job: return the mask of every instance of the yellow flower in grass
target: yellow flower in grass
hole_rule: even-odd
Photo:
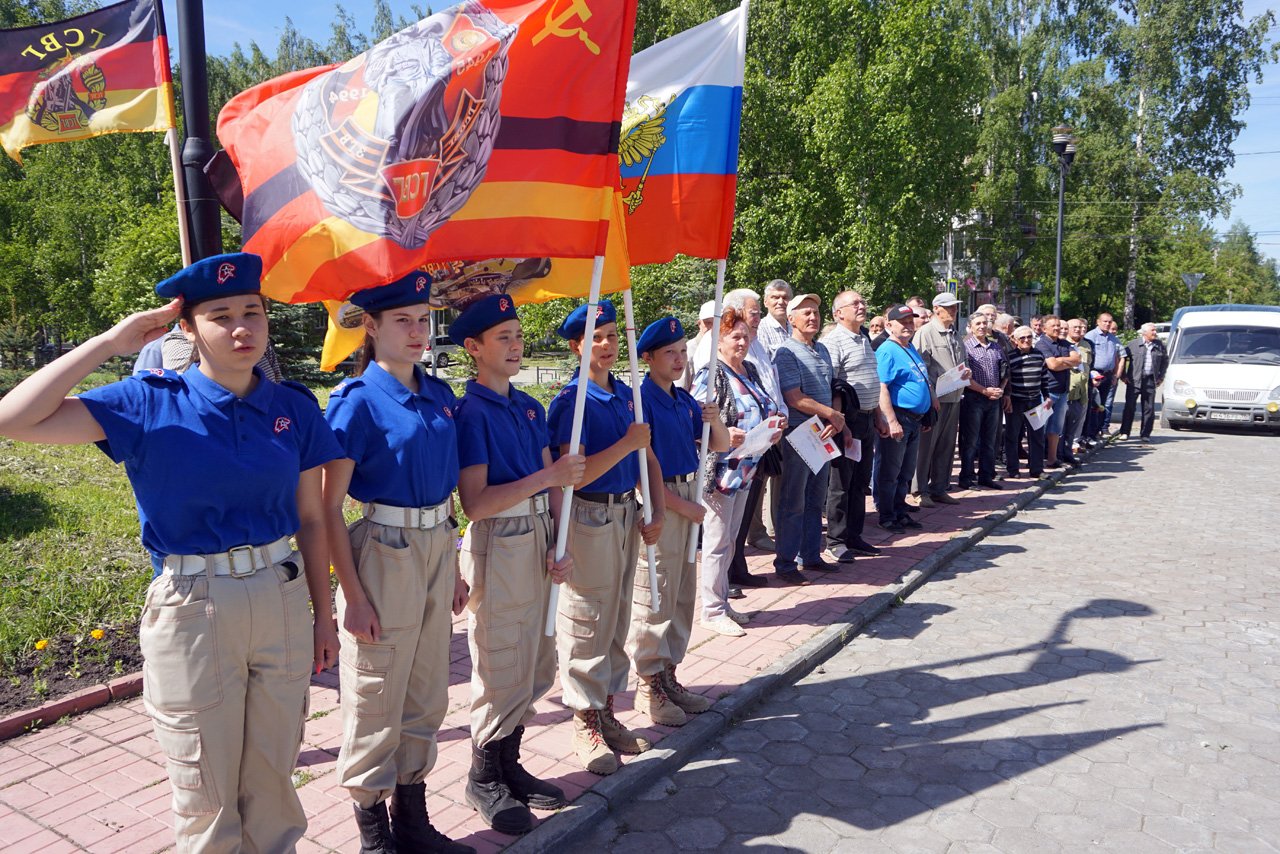
[[[95,640],[102,640],[105,636],[105,630],[98,628],[100,629],[95,629],[90,632],[90,636]]]
[[[38,651],[42,651],[48,647],[49,641],[46,639],[40,639],[35,642],[35,649]]]

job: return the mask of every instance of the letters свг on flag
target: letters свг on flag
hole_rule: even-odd
[[[19,29],[0,30],[0,143],[11,158],[21,163],[20,151],[26,146],[75,140],[115,132],[164,131],[174,126],[172,85],[167,45],[161,12],[154,0],[128,0],[71,19]]]
[[[661,42],[633,56],[620,144],[622,187],[628,207],[628,245],[633,265],[671,261],[676,253],[718,259],[727,257],[733,222],[744,63],[746,5]]]
[[[604,253],[610,202],[617,180],[617,142],[636,0],[470,0],[416,23],[342,65],[293,73],[257,86],[233,98],[219,115],[218,134],[239,174],[244,197],[244,249],[264,257],[264,293],[285,301],[343,300],[354,291],[383,283],[432,262],[501,257],[585,258]]]

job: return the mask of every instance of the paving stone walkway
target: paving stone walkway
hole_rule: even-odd
[[[686,851],[919,852],[1280,852],[1280,565],[1280,439],[1258,436],[1158,433],[1155,447],[1115,446],[954,562],[809,676],[774,695],[683,767],[630,803],[612,803],[608,820],[574,850],[628,852]]]

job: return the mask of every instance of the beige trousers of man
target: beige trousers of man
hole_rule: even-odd
[[[546,511],[535,515],[480,520],[468,526],[460,556],[462,575],[470,586],[468,636],[472,667],[471,735],[478,747],[506,737],[534,715],[534,704],[549,691],[555,676],[555,641],[544,633],[551,581],[546,569],[547,546],[553,535],[551,517]]]
[[[341,629],[340,676],[344,736],[337,764],[338,779],[362,809],[368,809],[391,795],[396,785],[421,783],[435,763],[437,752],[436,736],[447,710],[451,610],[457,564],[456,529],[449,521],[424,530],[386,526],[362,518],[349,528],[360,581],[378,616],[382,633],[377,643],[365,643]],[[343,622],[346,605],[340,591],[337,600],[339,627]]]
[[[141,619],[140,644],[144,659],[144,703],[153,720],[155,736],[164,755],[172,790],[177,852],[291,852],[308,825],[291,778],[301,744],[314,651],[313,626],[301,557],[295,553],[283,562],[245,577],[163,574],[151,581]]]
[[[575,494],[572,501],[570,547],[574,565],[571,581],[561,587],[557,624],[557,651],[564,704],[575,711],[604,710],[607,696],[625,690],[628,674],[628,659],[625,648],[630,623],[631,593],[640,538],[636,523],[637,505],[634,499],[608,504],[588,502]]]
[[[691,521],[678,514],[668,511],[656,551],[657,555],[656,570],[659,594],[658,608],[652,608],[647,560],[642,557],[634,577],[630,636],[628,644],[637,673],[643,677],[663,672],[667,664],[678,664],[683,661],[690,639],[697,589],[697,572],[695,562],[687,560]],[[686,500],[693,501],[697,486],[694,482],[677,482],[664,485]]]

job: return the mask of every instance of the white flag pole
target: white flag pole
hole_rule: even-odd
[[[192,262],[191,241],[187,214],[184,176],[179,153],[179,142],[176,129],[172,127],[165,133],[165,139],[170,151],[171,168],[173,173],[177,208],[180,243],[183,265],[188,267]]]
[[[638,367],[638,355],[636,351],[636,332],[633,311],[632,291],[629,287],[624,292],[625,331],[629,355],[630,375],[633,397],[634,421],[638,424],[644,424],[642,404],[641,384]],[[647,452],[638,451],[640,481],[642,502],[642,515],[645,526],[652,522],[651,488],[647,464]],[[656,611],[660,603],[656,567],[656,545],[646,544],[646,553],[648,565],[651,608]]]
[[[588,301],[586,324],[582,340],[580,363],[569,446],[569,454],[578,454],[584,417],[587,387],[589,380],[589,364],[593,341],[605,259],[603,255],[597,255],[594,259]],[[566,554],[570,525],[571,507],[573,487],[564,487],[555,550],[555,558],[558,563]],[[545,636],[552,637],[555,633],[559,589],[560,585],[553,584],[550,591],[547,617],[545,627]]]
[[[431,373],[433,377],[438,377],[438,364],[439,354],[437,350],[437,312],[431,309],[429,319],[430,348],[432,353],[432,360]]]
[[[710,332],[711,357],[708,366],[707,388],[704,397],[704,403],[713,403],[715,398],[715,380],[718,370],[718,342],[722,310],[726,260],[718,259],[716,263],[716,279],[713,322]],[[705,495],[706,483],[706,467],[709,450],[710,432],[710,423],[703,423],[702,431],[696,499],[701,506],[707,507]],[[695,524],[691,526],[688,548],[687,562],[696,561],[699,525]]]

